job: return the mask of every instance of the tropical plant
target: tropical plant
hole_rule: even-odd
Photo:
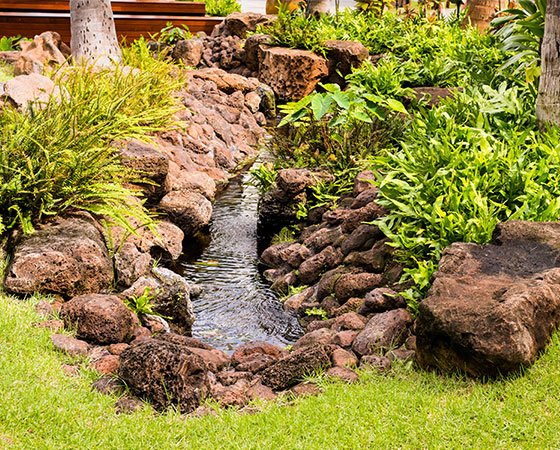
[[[205,0],[206,8],[206,14],[210,16],[214,16],[223,17],[227,16],[235,12],[241,12],[241,7],[240,3],[236,0]]]
[[[151,287],[146,287],[143,292],[140,296],[132,296],[124,301],[129,309],[133,311],[136,315],[140,316],[148,314],[151,315],[157,315],[166,318],[154,310],[154,303],[155,295],[151,291]]]
[[[154,40],[161,44],[169,45],[173,45],[182,40],[187,40],[192,38],[189,28],[184,24],[178,27],[174,26],[172,22],[167,22],[166,26],[162,28],[159,32],[150,37]]]
[[[145,139],[147,134],[172,126],[172,115],[178,108],[171,93],[183,85],[182,79],[170,78],[167,68],[149,72],[116,67],[111,70],[102,70],[84,66],[77,66],[57,74],[56,84],[59,95],[54,95],[46,104],[33,104],[24,112],[5,106],[0,113],[0,235],[4,230],[20,227],[27,233],[32,232],[35,224],[71,209],[82,209],[107,218],[134,232],[129,217],[142,224],[153,222],[136,198],[139,194],[124,186],[125,182],[138,175],[125,170],[119,161],[116,151],[110,144],[114,140],[134,137]]]
[[[505,63],[502,67],[504,69],[510,66],[516,66],[515,73],[524,72],[528,82],[532,82],[537,79],[540,73],[540,53],[542,41],[544,34],[544,25],[547,0],[519,0],[519,8],[504,9],[491,23],[496,35],[503,40],[503,51],[515,53]]]

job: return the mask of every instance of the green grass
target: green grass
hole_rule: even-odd
[[[114,398],[95,393],[89,387],[90,377],[65,377],[60,366],[66,359],[51,348],[48,332],[29,325],[37,318],[30,304],[0,296],[0,448],[13,449],[260,449],[282,449],[451,448],[558,448],[560,441],[557,413],[560,408],[560,341],[557,337],[545,356],[522,377],[487,384],[421,372],[402,366],[389,376],[365,373],[359,385],[327,384],[323,396],[265,406],[263,412],[252,415],[240,415],[232,411],[222,411],[219,416],[196,419],[185,418],[172,411],[159,415],[149,408],[128,416],[116,416],[113,411]]]

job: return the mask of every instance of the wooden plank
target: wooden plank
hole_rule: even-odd
[[[193,34],[202,31],[210,34],[215,26],[222,22],[223,18],[202,16],[167,16],[115,14],[115,24],[119,40],[124,39],[130,41],[137,39],[141,36],[148,37],[158,32],[170,22],[177,26],[186,25]],[[36,13],[0,12],[0,30],[2,35],[11,36],[19,35],[31,38],[46,31],[54,31],[59,33],[65,42],[70,43],[70,26],[69,13]]]
[[[205,15],[206,11],[204,2],[179,1],[169,0],[112,0],[112,8],[114,13],[134,14],[167,15]],[[49,0],[40,2],[31,0],[0,0],[0,12],[7,11],[52,12],[69,12],[69,0]]]

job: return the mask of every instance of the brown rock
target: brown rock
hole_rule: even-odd
[[[46,32],[34,37],[32,42],[21,41],[20,44],[22,50],[16,62],[14,71],[16,75],[37,74],[42,74],[45,68],[64,64],[70,55],[70,50],[67,45],[63,43],[59,34],[55,32]]]
[[[332,343],[334,336],[336,332],[327,328],[321,328],[314,331],[305,334],[294,343],[292,349],[295,351],[306,347],[315,346],[323,346]]]
[[[306,382],[302,382],[294,386],[289,391],[295,395],[295,396],[299,397],[315,395],[319,395],[322,391],[315,383]]]
[[[303,291],[292,296],[286,299],[283,304],[285,310],[298,312],[302,307],[305,304],[312,300],[315,290],[312,286]]]
[[[155,201],[159,200],[164,194],[162,187],[168,173],[169,167],[169,161],[167,156],[158,150],[157,146],[136,140],[130,140],[116,144],[119,150],[121,162],[124,166],[130,168],[142,178],[150,181],[150,183],[141,183],[143,190],[150,200]]]
[[[310,248],[313,252],[317,253],[327,247],[332,245],[339,240],[342,236],[342,232],[340,227],[336,227],[332,228],[325,227],[317,230],[306,238],[303,243],[306,247]]]
[[[336,282],[334,288],[334,292],[338,301],[343,302],[353,297],[359,297],[363,295],[374,288],[379,286],[383,282],[383,278],[381,274],[361,273],[356,274],[343,274]]]
[[[248,395],[251,400],[259,399],[263,400],[272,401],[276,399],[277,395],[270,387],[266,386],[259,382],[258,382],[251,385],[247,392]]]
[[[120,343],[116,344],[112,344],[107,347],[107,349],[112,355],[116,355],[118,356],[127,349],[128,349],[129,345],[130,344],[123,343]]]
[[[109,376],[103,376],[97,380],[92,383],[92,388],[101,393],[105,395],[118,395],[124,392],[124,387],[118,380],[113,377]]]
[[[48,78],[38,74],[31,74],[29,75],[20,75],[13,78],[4,83],[3,88],[3,93],[2,98],[20,110],[26,110],[32,105],[39,105],[47,103],[52,95],[58,95],[58,90],[55,86],[53,81]]]
[[[333,352],[331,356],[332,362],[335,367],[353,367],[357,365],[358,361],[357,357],[351,352],[340,348],[336,348]]]
[[[382,236],[378,227],[374,225],[366,224],[362,224],[357,227],[349,236],[342,241],[340,248],[342,252],[345,256],[354,251],[367,249],[371,248],[376,241]]]
[[[113,355],[107,355],[91,363],[91,367],[95,370],[102,374],[107,375],[112,374],[117,372],[119,365],[119,356]]]
[[[390,288],[376,288],[366,294],[365,299],[364,307],[367,313],[374,312],[372,313],[377,313],[406,307],[406,303],[403,298]]]
[[[373,354],[380,353],[399,346],[405,341],[408,335],[408,328],[412,323],[412,317],[409,312],[404,309],[398,309],[382,313],[375,314],[369,321],[364,329],[356,338],[353,343],[352,348],[356,353],[363,356]]]
[[[371,355],[366,355],[361,358],[360,363],[360,368],[365,366],[373,368],[380,372],[384,372],[390,370],[391,366],[391,360],[387,357],[383,356]]]
[[[76,297],[64,304],[61,310],[61,315],[67,328],[76,327],[76,333],[78,337],[94,343],[105,344],[128,342],[133,336],[135,323],[132,313],[117,296],[97,294],[88,294]]]
[[[259,68],[259,79],[273,89],[275,93],[281,100],[288,101],[297,101],[309,94],[313,91],[321,79],[328,74],[328,68],[327,61],[323,58],[309,51],[277,47],[273,47],[263,49],[263,56]]]
[[[206,173],[198,171],[187,171],[178,166],[174,161],[170,165],[170,169],[167,177],[165,181],[165,187],[167,191],[181,191],[198,192],[212,202],[215,198],[217,190],[216,182]]]
[[[198,407],[200,400],[206,396],[209,388],[207,372],[203,359],[183,346],[160,340],[152,339],[131,347],[122,353],[118,375],[137,396],[145,396],[150,399],[155,408],[162,409],[173,404],[178,406],[180,411],[186,413],[193,411]]]
[[[427,104],[427,106],[431,108],[439,105],[441,101],[454,96],[462,89],[458,88],[451,88],[429,87],[416,87],[412,90],[417,101]]]
[[[256,373],[264,369],[272,364],[278,359],[266,354],[259,354],[255,353],[243,358],[242,363],[241,361],[237,367],[238,371]]]
[[[300,265],[298,277],[302,284],[306,284],[309,285],[315,283],[325,271],[331,269],[342,262],[342,255],[339,250],[331,246],[329,246],[316,255],[313,256],[305,261]]]
[[[212,386],[212,397],[225,407],[241,407],[246,405],[250,400],[248,392],[250,387],[250,385],[248,381],[244,379],[240,379],[234,384],[230,386],[222,386],[218,383]]]
[[[500,224],[497,230],[497,241],[500,245],[453,244],[445,251],[428,297],[421,304],[415,328],[417,339],[417,359],[422,366],[434,366],[446,371],[463,371],[474,376],[491,376],[516,370],[533,363],[544,348],[560,322],[560,271],[558,267],[560,244],[560,226],[557,222],[547,223],[513,222]]]
[[[171,219],[177,225],[188,235],[192,235],[209,224],[212,214],[212,206],[209,200],[197,192],[189,191],[172,191],[165,196],[160,202],[158,206],[160,210],[166,213]]]
[[[230,361],[229,356],[222,351],[218,349],[203,349],[195,347],[187,347],[189,351],[201,357],[210,371],[216,372],[229,365]]]
[[[335,319],[332,328],[334,331],[351,330],[355,330],[359,331],[363,329],[367,322],[366,318],[354,312],[350,312],[339,316]]]
[[[247,33],[256,31],[256,30],[259,25],[266,26],[274,22],[277,18],[273,15],[266,15],[250,12],[245,13],[235,12],[226,17],[224,21],[218,26],[217,26],[211,36],[236,36],[243,39],[247,38]]]
[[[328,40],[323,43],[326,49],[329,66],[329,82],[336,83],[345,84],[344,77],[350,73],[352,69],[360,66],[362,62],[366,60],[369,56],[369,52],[365,46],[359,42],[354,41]]]
[[[34,323],[34,327],[35,326],[39,328],[45,328],[49,330],[54,332],[58,332],[62,330],[64,328],[64,324],[63,321],[56,319],[50,319],[52,320],[48,320],[40,322]]]
[[[400,347],[402,348],[395,349],[388,352],[387,355],[388,358],[393,361],[397,360],[406,361],[411,361],[415,359],[415,352],[414,350],[410,350]]]
[[[347,383],[355,383],[359,381],[359,378],[356,372],[346,367],[330,367],[326,372],[326,376],[333,378],[343,381]]]
[[[345,330],[337,333],[333,339],[333,343],[338,346],[345,348],[351,347],[352,343],[359,333],[358,331]]]
[[[351,312],[355,312],[360,311],[363,307],[364,303],[364,299],[355,297],[351,298],[338,308],[337,308],[332,311],[332,315],[335,317]]]
[[[172,53],[172,57],[177,60],[181,61],[185,66],[190,67],[197,67],[200,63],[204,47],[203,40],[194,38],[193,39],[183,40],[177,42],[173,49]]]
[[[12,261],[8,269],[4,285],[8,291],[22,294],[38,292],[50,292],[70,296],[93,292],[102,292],[108,288],[113,278],[113,267],[102,237],[89,215],[65,219],[60,218],[53,222],[42,226],[33,234],[23,237],[16,246]]]
[[[285,350],[270,343],[259,341],[253,341],[239,346],[234,352],[231,357],[232,363],[237,365],[245,361],[247,357],[255,355],[268,355],[276,359],[280,359],[289,353]]]
[[[295,351],[284,357],[271,366],[265,369],[261,373],[261,382],[275,390],[281,390],[294,385],[306,375],[321,368],[325,368],[330,366],[330,356],[331,350],[329,346],[318,345],[311,347],[306,347],[299,350]]]
[[[140,252],[136,246],[130,242],[125,242],[114,256],[114,265],[118,283],[122,286],[130,286],[139,278],[149,272],[152,259],[150,254]]]
[[[223,371],[216,374],[217,381],[224,386],[229,386],[234,384],[238,381],[242,379],[246,380],[250,380],[253,378],[253,374],[250,372],[243,372],[232,370]]]
[[[51,337],[51,341],[56,349],[68,354],[72,356],[86,356],[89,350],[89,346],[87,342],[64,335],[60,334],[53,334]]]

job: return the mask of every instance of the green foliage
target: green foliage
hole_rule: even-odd
[[[324,19],[312,16],[307,17],[304,11],[300,9],[290,12],[284,9],[280,9],[277,20],[270,25],[265,27],[259,26],[257,32],[268,34],[272,37],[272,45],[308,50],[320,54],[324,55],[325,51],[323,44],[325,41],[332,38],[329,34],[331,27],[325,26]]]
[[[11,36],[13,37],[4,36],[0,37],[0,51],[16,51],[21,49],[20,45],[19,45],[21,41],[28,40],[19,36]]]
[[[487,86],[460,94],[437,109],[418,114],[397,151],[387,151],[374,163],[380,179],[378,202],[389,210],[389,214],[377,223],[399,251],[399,255],[409,268],[408,275],[415,283],[419,295],[429,286],[428,280],[446,246],[457,241],[480,243],[489,242],[497,222],[515,219],[540,221],[557,220],[560,215],[560,146],[558,129],[543,135],[534,131],[534,117],[527,112],[533,110],[534,96],[515,87],[509,88],[504,84],[495,91]]]
[[[166,26],[161,29],[158,33],[154,34],[151,38],[161,44],[169,45],[173,45],[182,40],[187,40],[192,38],[192,34],[187,26],[183,24],[181,26],[175,27],[172,22],[167,22]]]
[[[139,316],[147,314],[154,315],[160,315],[154,311],[154,300],[155,296],[151,292],[151,287],[146,287],[143,292],[141,296],[132,296],[125,301],[126,305],[137,315]]]
[[[206,10],[206,14],[210,16],[214,16],[223,17],[227,16],[235,12],[241,12],[241,7],[240,3],[236,0],[205,0]]]
[[[255,167],[250,170],[251,183],[258,188],[261,194],[269,190],[269,189],[275,181],[277,176],[277,171],[273,164],[269,163],[263,163]]]
[[[295,236],[293,231],[288,227],[283,227],[279,232],[272,237],[271,242],[270,244],[273,245],[281,243],[292,242],[295,240]]]
[[[546,8],[546,0],[519,0],[520,8],[506,9],[500,12],[500,15],[491,22],[497,36],[503,40],[503,50],[514,53],[503,66],[504,70],[510,66],[515,67],[515,73],[524,73],[527,81],[531,83],[537,80],[540,74],[540,50],[543,37]]]
[[[318,319],[322,320],[327,320],[328,318],[327,314],[325,310],[319,307],[314,307],[306,310],[305,313],[307,316],[320,318]]]
[[[135,218],[138,223],[152,223],[139,201],[135,198],[138,194],[122,185],[134,175],[123,169],[110,142],[131,137],[145,138],[146,134],[166,128],[172,124],[171,116],[177,109],[171,93],[182,85],[181,80],[171,78],[167,72],[134,70],[124,67],[111,70],[93,70],[88,67],[75,67],[57,75],[56,82],[60,95],[53,96],[46,104],[34,104],[22,113],[6,106],[0,114],[0,232],[20,226],[26,233],[32,232],[34,224],[73,208],[85,210],[106,217],[134,232],[128,219]]]

